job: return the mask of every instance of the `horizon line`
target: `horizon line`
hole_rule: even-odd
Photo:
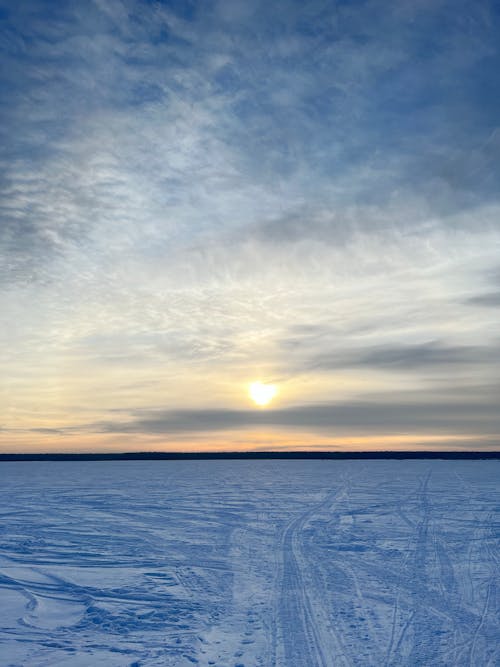
[[[175,451],[171,452],[157,451],[111,452],[78,452],[0,453],[0,462],[19,461],[40,461],[131,460],[199,460],[251,459],[382,459],[500,459],[500,450],[360,450],[325,451],[319,450],[312,450],[308,451],[298,450],[281,451],[277,450],[259,450],[257,451]]]

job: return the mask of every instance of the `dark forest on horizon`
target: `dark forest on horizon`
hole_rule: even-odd
[[[35,454],[19,453],[6,453],[0,454],[0,462],[27,461],[124,461],[151,460],[260,460],[264,459],[273,460],[312,460],[339,460],[418,459],[479,460],[500,458],[500,451],[385,451],[341,451],[337,452],[307,451],[291,451],[279,452],[275,451],[241,452],[133,452],[111,453],[39,453]]]

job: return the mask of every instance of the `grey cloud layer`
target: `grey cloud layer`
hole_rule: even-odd
[[[435,342],[430,342],[422,344],[409,346],[400,345],[388,346],[365,346],[358,351],[348,350],[341,352],[337,351],[315,357],[308,362],[311,369],[326,370],[361,367],[405,371],[447,368],[467,366],[474,364],[490,364],[500,362],[500,346],[448,346]]]
[[[432,433],[497,434],[500,429],[500,403],[496,397],[491,396],[489,401],[480,403],[436,400],[416,402],[404,402],[400,400],[362,401],[340,404],[307,405],[278,410],[204,410],[156,411],[133,419],[129,422],[118,422],[99,424],[93,427],[100,432],[164,434],[184,432],[231,430],[252,427],[285,427],[289,429],[301,429],[311,432],[326,431],[330,436],[349,433],[371,435],[411,433]]]
[[[500,292],[492,293],[480,294],[470,298],[467,303],[472,305],[492,307],[500,307]]]

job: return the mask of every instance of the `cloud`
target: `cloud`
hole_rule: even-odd
[[[494,264],[481,272],[481,276],[484,282],[486,282],[490,290],[485,292],[483,284],[477,291],[478,293],[471,296],[464,300],[465,305],[493,308],[500,306],[500,270],[497,265]]]
[[[496,307],[500,306],[500,293],[492,292],[494,293],[489,293],[477,295],[468,299],[466,303],[471,305],[491,307]]]
[[[438,369],[442,367],[458,367],[470,364],[481,364],[490,363],[499,357],[498,347],[478,346],[447,346],[435,341],[409,346],[401,345],[369,347],[365,346],[359,350],[354,350],[338,353],[324,354],[310,361],[310,368],[322,370],[328,370],[345,367],[350,368],[358,367],[375,368],[402,371],[425,369]]]
[[[0,309],[8,315],[0,333],[1,375],[9,380],[2,395],[11,422],[46,410],[67,422],[69,406],[82,406],[102,419],[102,410],[152,404],[160,390],[176,408],[183,400],[195,410],[209,393],[211,406],[232,404],[232,386],[260,374],[290,381],[302,373],[324,391],[327,375],[334,382],[339,368],[360,377],[391,372],[393,383],[408,376],[423,392],[445,384],[438,375],[467,375],[487,381],[495,372],[494,308],[469,308],[498,305],[495,287],[485,288],[478,267],[497,267],[500,236],[498,187],[498,15],[483,3],[404,2],[388,7],[376,2],[329,5],[322,2],[234,2],[144,3],[133,0],[101,0],[88,4],[37,2],[11,3],[5,10],[3,92],[0,108],[0,137],[5,152],[0,164]],[[209,413],[208,422],[257,419],[243,414]],[[167,413],[171,426],[189,421],[187,413]],[[276,419],[293,423],[292,413],[274,413]],[[314,415],[298,411],[296,419],[312,423]],[[328,420],[318,407],[317,419]]]
[[[300,405],[284,409],[244,410],[211,409],[181,410],[159,410],[142,413],[127,422],[106,422],[90,427],[98,432],[113,433],[169,434],[187,432],[207,432],[262,427],[280,428],[287,430],[299,429],[311,432],[326,432],[332,436],[349,433],[378,435],[400,433],[430,433],[495,434],[500,430],[499,404],[498,399],[491,397],[489,401],[479,403],[439,400],[403,401],[363,400],[334,404]]]
[[[495,17],[469,5],[463,22],[447,17],[447,3],[382,12],[376,3],[367,3],[359,13],[342,6],[333,14],[319,3],[287,3],[285,12],[260,3],[249,13],[222,5],[195,5],[189,12],[156,4],[146,10],[137,2],[99,2],[83,10],[65,3],[55,11],[39,2],[11,8],[6,22],[9,102],[2,110],[9,159],[4,164],[6,235],[4,242],[10,257],[20,255],[16,273],[34,275],[27,259],[51,261],[51,253],[93,237],[98,222],[103,243],[114,233],[113,219],[120,219],[125,236],[139,226],[162,233],[151,234],[151,244],[168,231],[172,220],[188,225],[191,233],[254,223],[266,239],[308,236],[308,228],[335,243],[350,225],[403,225],[410,219],[422,223],[422,211],[386,211],[396,192],[402,201],[412,199],[416,208],[445,211],[464,205],[464,191],[493,195],[498,133],[462,111],[466,95],[456,89],[457,78],[472,86],[475,68],[492,53],[486,36],[494,34]],[[446,109],[451,135],[442,137],[439,113]],[[450,124],[449,112],[461,106],[460,123]],[[352,199],[375,207],[352,212]],[[485,110],[496,102],[490,93],[481,99]],[[426,49],[430,27],[436,49]],[[438,73],[442,88],[428,87]],[[446,17],[446,40],[438,28]],[[465,169],[473,178],[457,175]],[[468,112],[478,107],[469,102]]]

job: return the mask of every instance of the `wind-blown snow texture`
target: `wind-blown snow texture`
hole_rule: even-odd
[[[410,665],[494,666],[500,664],[498,612],[498,488],[500,461],[253,461],[29,462],[0,464],[0,665],[4,666],[127,666],[300,667]]]

